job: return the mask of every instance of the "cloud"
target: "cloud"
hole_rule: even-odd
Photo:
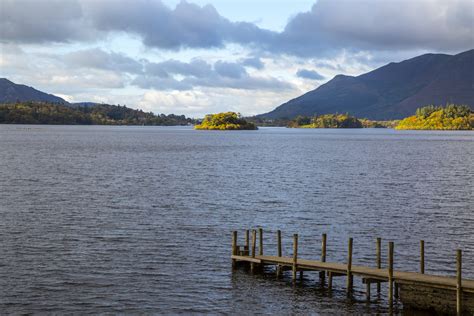
[[[106,52],[100,49],[96,48],[95,49],[81,50],[65,54],[61,59],[70,66],[100,69],[124,72],[134,74],[143,73],[143,65],[139,62],[122,54],[113,52]]]
[[[260,89],[269,90],[282,90],[294,88],[291,84],[273,77],[259,77],[250,75],[246,70],[244,66],[245,61],[229,62],[219,60],[212,64],[200,59],[195,58],[188,63],[172,59],[158,63],[146,62],[144,74],[138,76],[133,80],[132,84],[144,89],[169,90],[191,90],[197,87],[229,88],[247,90],[256,90]]]
[[[74,40],[88,40],[96,38],[98,35],[94,29],[87,27],[87,23],[83,18],[83,12],[81,3],[77,0],[2,0],[0,4],[0,41],[7,42],[32,43],[55,42],[66,42]]]
[[[172,50],[195,48],[221,48],[233,43],[241,45],[253,50],[267,53],[295,55],[303,57],[314,56],[329,56],[343,50],[355,52],[381,50],[415,50],[458,51],[470,49],[474,40],[472,26],[474,22],[474,5],[471,0],[337,0],[318,0],[309,11],[300,13],[290,19],[284,30],[280,33],[260,28],[252,23],[232,21],[220,15],[212,5],[199,6],[182,0],[173,10],[158,0],[121,1],[119,6],[117,0],[2,0],[0,14],[0,41],[7,42],[34,43],[82,41],[98,41],[107,35],[124,33],[138,36],[146,46],[159,49]],[[257,61],[249,61],[246,66],[262,67]]]
[[[290,20],[283,32],[279,34],[277,40],[268,47],[278,52],[302,56],[327,56],[344,49],[349,51],[374,50],[413,50],[420,49],[433,50],[456,51],[469,49],[474,41],[474,33],[472,27],[474,20],[474,4],[469,0],[388,0],[384,1],[372,0],[319,0],[309,12],[300,13]]]
[[[187,63],[180,61],[171,59],[158,63],[147,62],[145,69],[146,68],[145,72],[149,75],[156,76],[163,78],[167,78],[173,75],[194,76],[192,77],[200,78],[208,76],[213,72],[212,65],[205,61],[201,59],[194,59]]]
[[[217,74],[223,77],[238,79],[248,75],[247,72],[244,67],[240,64],[234,62],[230,62],[218,61],[214,64],[214,68]]]
[[[296,74],[297,76],[298,77],[306,79],[315,80],[322,80],[326,78],[317,72],[318,71],[303,69],[299,69]]]
[[[249,67],[254,68],[258,70],[262,70],[264,68],[264,64],[259,57],[252,57],[250,58],[246,58],[241,60],[242,65]]]

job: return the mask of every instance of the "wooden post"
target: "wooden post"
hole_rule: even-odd
[[[256,239],[256,230],[252,230],[252,245],[251,254],[252,258],[255,258]],[[253,272],[255,268],[255,263],[253,262],[251,262],[251,271]]]
[[[324,234],[322,234],[322,243],[321,258],[321,262],[326,262],[326,254],[327,240],[327,236],[324,232]],[[325,272],[323,271],[322,270],[319,274],[321,280],[324,282],[325,278]]]
[[[263,229],[261,228],[259,228],[259,255],[262,256],[263,254]]]
[[[456,288],[456,298],[457,296],[456,304],[456,308],[457,314],[458,316],[462,315],[462,263],[462,250],[458,249],[457,252],[456,261],[457,265]]]
[[[332,272],[328,272],[328,289],[331,290],[332,290],[332,285],[333,277]]]
[[[279,229],[277,232],[277,249],[278,257],[282,257],[282,249],[281,236],[281,232]]]
[[[381,269],[381,238],[377,238],[376,241],[376,264],[378,269]],[[377,293],[380,294],[381,292],[381,286],[380,282],[377,282]]]
[[[423,274],[425,273],[425,261],[424,244],[424,240],[420,240],[420,273]]]
[[[278,257],[282,257],[282,250],[281,235],[281,231],[279,230],[277,230],[277,253]],[[282,267],[281,265],[277,265],[277,277],[280,277],[282,274]]]
[[[293,259],[292,272],[293,281],[296,281],[297,269],[297,263],[298,245],[298,234],[294,234],[293,237]]]
[[[367,301],[370,302],[371,290],[371,284],[369,280],[368,280],[366,284],[366,293]]]
[[[245,243],[244,250],[247,251],[247,255],[249,255],[249,230],[246,230],[245,235]]]
[[[347,269],[347,283],[346,281],[347,287],[347,293],[350,293],[352,290],[352,277],[351,273],[352,265],[352,258],[353,242],[353,238],[349,238],[348,249]]]
[[[237,255],[237,231],[233,231],[232,238],[232,255]],[[234,259],[232,259],[232,267],[235,268],[236,266],[236,260]]]
[[[389,250],[388,277],[388,293],[389,297],[388,298],[389,304],[389,308],[393,308],[393,276],[394,256],[394,244],[393,242],[389,242]]]

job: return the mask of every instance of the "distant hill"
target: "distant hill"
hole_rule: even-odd
[[[284,103],[271,112],[257,116],[261,118],[272,119],[293,118],[299,115],[310,116],[316,114],[341,113],[349,113],[357,117],[381,120],[402,118],[414,114],[417,108],[426,105],[444,105],[450,103],[470,105],[471,109],[474,105],[474,49],[456,55],[434,54],[427,54],[397,63],[391,63],[368,73],[356,77],[342,75],[338,75],[325,84],[301,96]]]
[[[53,95],[45,93],[28,86],[14,83],[9,80],[4,78],[0,78],[0,103],[5,103],[26,102],[30,101],[43,102],[55,103],[68,104],[68,102],[61,98]]]

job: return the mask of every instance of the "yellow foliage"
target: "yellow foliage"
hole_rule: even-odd
[[[252,123],[248,122],[241,117],[240,114],[233,112],[225,112],[221,113],[213,114],[206,115],[201,124],[195,125],[195,129],[200,130],[255,130],[258,128]]]
[[[417,110],[417,115],[411,116],[401,120],[395,129],[400,130],[474,130],[474,114],[466,111],[464,107],[449,105],[445,108],[439,108],[429,107],[429,111],[428,114],[422,114],[423,111]],[[456,106],[463,110],[463,112],[459,111],[460,115],[451,113],[456,110]]]

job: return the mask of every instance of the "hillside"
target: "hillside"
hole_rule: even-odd
[[[434,54],[427,54],[397,63],[391,63],[365,74],[356,77],[339,75],[316,89],[281,105],[271,112],[257,116],[268,119],[293,118],[298,115],[311,116],[315,114],[348,113],[355,116],[379,120],[398,119],[414,114],[418,107],[429,104],[442,105],[449,103],[465,104],[474,107],[474,49],[456,55]]]
[[[0,78],[0,103],[5,103],[26,102],[30,101],[43,102],[56,103],[67,104],[67,102],[63,99],[54,95],[45,93],[28,86],[14,83],[9,80],[4,78]]]

